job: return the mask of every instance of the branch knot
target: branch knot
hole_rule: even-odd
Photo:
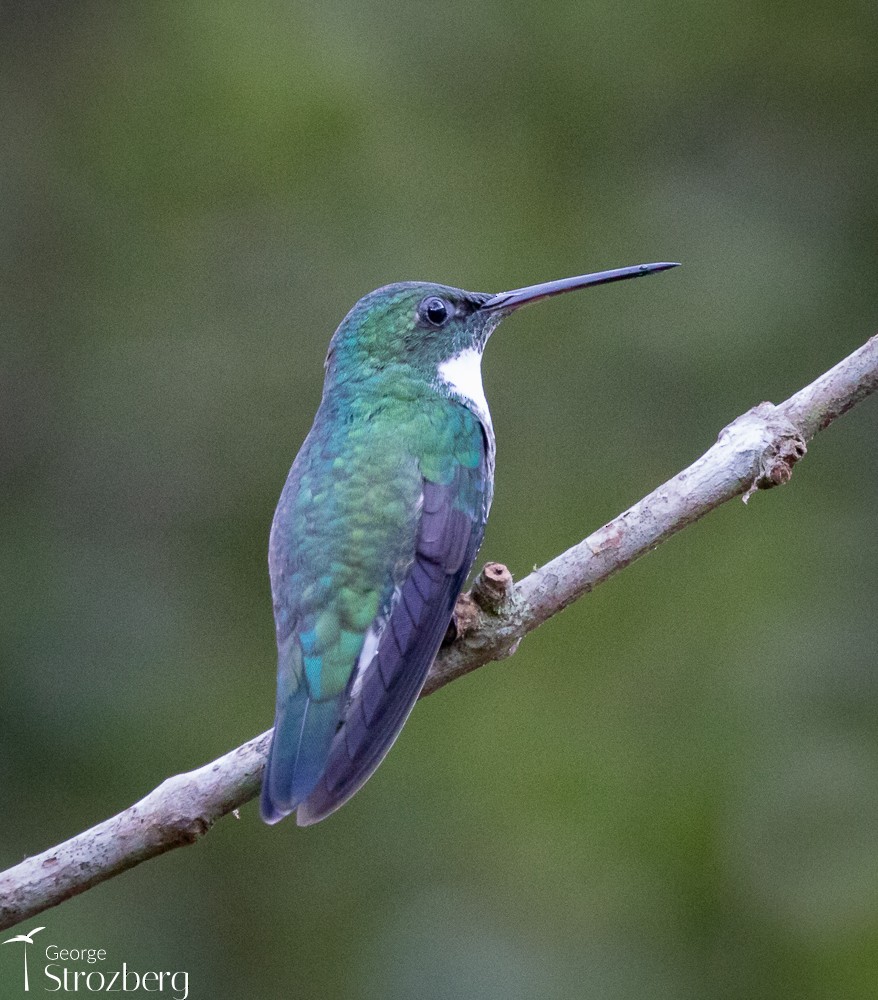
[[[764,490],[788,483],[791,479],[793,467],[807,452],[806,442],[799,428],[789,420],[782,410],[769,402],[763,402],[749,411],[728,427],[725,431],[743,430],[743,425],[749,421],[752,432],[762,435],[762,445],[759,455],[757,472],[742,498],[744,503],[748,502],[753,493],[760,489]]]

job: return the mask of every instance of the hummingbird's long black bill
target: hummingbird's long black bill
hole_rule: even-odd
[[[480,306],[481,310],[505,309],[510,310],[548,297],[591,286],[648,275],[680,266],[677,262],[661,262],[626,267],[546,282],[494,295]]]

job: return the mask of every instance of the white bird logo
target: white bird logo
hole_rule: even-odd
[[[21,942],[27,944],[34,944],[32,936],[46,928],[41,926],[32,929],[28,934],[20,934],[13,937],[2,942],[2,944]],[[28,961],[27,963],[27,949],[25,946],[24,957],[24,991],[29,993]]]

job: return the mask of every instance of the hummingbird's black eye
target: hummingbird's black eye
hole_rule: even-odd
[[[436,327],[441,327],[447,320],[450,314],[450,309],[447,303],[443,299],[436,296],[431,296],[424,299],[420,304],[418,308],[419,316],[430,324]]]

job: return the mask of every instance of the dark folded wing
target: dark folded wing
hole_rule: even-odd
[[[482,457],[474,469],[459,465],[450,484],[423,481],[423,504],[414,559],[404,578],[397,585],[389,611],[383,621],[375,622],[376,649],[374,641],[366,662],[362,662],[352,677],[345,714],[333,741],[324,774],[307,799],[297,808],[298,825],[309,825],[324,818],[351,797],[373,773],[394,742],[418,696],[444,636],[457,598],[482,541],[490,496],[488,443],[483,440]]]

